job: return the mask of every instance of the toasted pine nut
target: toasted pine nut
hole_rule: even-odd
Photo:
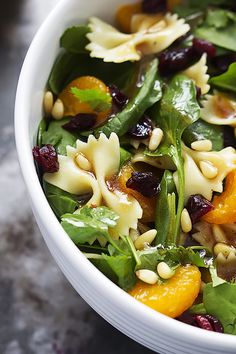
[[[134,244],[136,248],[136,249],[140,250],[144,249],[145,245],[150,244],[152,243],[156,236],[158,230],[152,229],[148,231],[139,236],[135,241]]]
[[[155,151],[157,149],[160,144],[163,137],[163,133],[162,129],[159,128],[155,128],[152,132],[148,147],[150,151]]]
[[[171,278],[175,273],[175,271],[169,267],[169,265],[165,262],[160,262],[157,266],[157,272],[161,278],[166,280]]]
[[[46,116],[50,116],[52,111],[53,107],[54,100],[53,95],[51,91],[46,91],[48,92],[45,92],[43,100],[43,105],[44,111],[46,115]]]
[[[57,99],[56,102],[55,102],[51,113],[53,118],[56,120],[61,120],[64,116],[64,107],[63,102],[59,99]]]
[[[220,253],[221,253],[226,257],[228,257],[230,253],[231,252],[233,251],[234,253],[234,248],[233,248],[230,246],[226,244],[222,243],[218,242],[220,243],[217,243],[214,247],[214,253],[216,256]]]
[[[78,166],[82,169],[86,171],[90,171],[92,170],[92,166],[88,159],[82,154],[80,152],[76,157],[75,159]]]
[[[153,284],[157,283],[158,279],[158,275],[154,272],[150,270],[146,269],[143,269],[136,271],[136,276],[142,281],[148,284]]]
[[[191,147],[193,150],[200,151],[211,151],[212,149],[212,142],[209,140],[199,140],[191,143]]]
[[[187,209],[185,208],[184,208],[181,214],[181,227],[184,233],[189,233],[192,229],[192,224],[190,216]]]
[[[212,231],[216,242],[220,242],[220,243],[224,242],[227,243],[227,239],[225,233],[222,228],[218,225],[217,224],[213,224],[212,227]]]
[[[226,258],[223,254],[224,253],[219,253],[216,258],[217,263],[221,263],[222,264],[226,263],[227,259]]]
[[[201,170],[204,176],[209,179],[212,179],[216,177],[218,173],[218,171],[217,167],[212,164],[211,162],[205,161],[200,161],[199,165],[200,165]]]

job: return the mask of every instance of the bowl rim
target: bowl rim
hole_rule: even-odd
[[[236,348],[236,336],[228,334],[214,333],[197,328],[175,320],[155,311],[134,299],[110,280],[91,263],[73,243],[61,226],[49,205],[43,191],[37,175],[32,156],[32,148],[30,144],[29,127],[30,116],[29,99],[31,93],[30,89],[31,75],[36,69],[37,53],[41,49],[38,49],[45,39],[52,24],[60,13],[65,12],[68,5],[68,0],[61,0],[50,13],[37,32],[29,48],[22,67],[17,87],[15,106],[15,138],[18,156],[22,174],[33,208],[37,213],[40,220],[47,230],[51,239],[58,249],[62,251],[69,265],[80,270],[84,275],[89,274],[89,283],[102,294],[105,288],[113,305],[118,304],[120,309],[128,313],[132,313],[137,318],[143,318],[143,321],[150,322],[157,331],[161,326],[162,332],[170,333],[177,341],[180,338],[187,338],[189,343],[201,343],[202,346],[210,348],[212,343],[223,349],[231,349]]]

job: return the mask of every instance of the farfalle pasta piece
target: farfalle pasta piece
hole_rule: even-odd
[[[201,90],[201,94],[206,94],[210,89],[210,85],[208,85],[209,76],[207,73],[208,68],[206,64],[207,62],[207,55],[208,54],[204,53],[198,62],[188,68],[182,72],[183,74],[194,81],[197,87],[198,86]]]
[[[137,61],[141,59],[143,55],[158,53],[167,48],[177,39],[188,32],[190,28],[188,24],[185,23],[184,19],[178,19],[176,14],[172,15],[168,13],[159,21],[150,27],[142,29],[143,30],[130,34],[125,34],[120,32],[112,26],[95,17],[91,17],[89,24],[91,31],[87,36],[90,41],[86,48],[90,53],[90,57],[100,58],[107,62],[112,62],[119,63],[127,61]]]
[[[203,195],[206,199],[211,200],[213,192],[223,193],[223,181],[227,174],[236,168],[236,152],[234,148],[230,147],[225,148],[220,151],[215,151],[205,152],[195,151],[183,145],[184,168],[185,176],[185,201],[186,203],[190,195],[199,194]],[[200,161],[204,161],[212,163],[216,167],[218,172],[215,178],[210,179],[204,176],[200,168]],[[178,189],[178,179],[177,172],[174,173],[174,179]]]
[[[226,94],[220,93],[216,91],[213,95],[207,95],[203,101],[202,101],[201,118],[207,122],[212,124],[221,125],[228,125],[236,127],[236,101],[233,100],[228,96]]]
[[[140,14],[136,14],[132,16],[131,23],[131,32],[133,33],[141,31],[146,30],[151,27],[157,23],[159,23],[159,28],[162,29],[165,27],[165,21],[162,21],[164,16],[160,13],[158,14],[153,15],[141,13]]]
[[[120,157],[120,146],[118,136],[113,132],[109,139],[102,133],[97,140],[94,136],[90,135],[87,143],[77,140],[76,147],[67,146],[67,156],[59,156],[59,171],[56,173],[44,175],[44,179],[48,182],[68,192],[75,194],[83,194],[87,192],[93,192],[93,197],[89,200],[88,205],[95,204],[97,207],[103,203],[119,215],[119,219],[116,226],[112,231],[112,235],[117,238],[121,235],[128,235],[130,227],[136,229],[138,220],[142,217],[142,209],[137,200],[122,193],[117,190],[111,191],[108,187],[106,181],[111,178],[119,171]],[[91,172],[82,170],[75,161],[77,154],[81,154],[87,158],[93,168]]]

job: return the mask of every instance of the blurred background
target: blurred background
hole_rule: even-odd
[[[13,123],[14,100],[17,82],[21,66],[28,47],[37,29],[53,6],[55,6],[58,0],[11,0],[1,2],[0,23],[0,76],[1,80],[0,97],[1,122],[0,135],[0,354],[95,354],[99,353],[108,354],[147,354],[152,352],[142,347],[115,330],[94,312],[75,292],[59,270],[46,247],[35,222],[28,202],[24,185],[20,173],[15,149]]]

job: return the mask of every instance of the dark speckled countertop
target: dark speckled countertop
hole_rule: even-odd
[[[35,222],[25,195],[25,188],[21,178],[14,144],[13,121],[14,98],[18,75],[28,46],[36,30],[51,8],[56,4],[58,0],[11,0],[1,2],[0,23],[0,76],[1,80],[0,95],[0,117],[1,121],[0,138],[0,354],[95,354],[99,353],[108,354],[147,354],[151,352],[124,336],[109,325],[88,306],[72,288],[58,268],[46,247]]]

